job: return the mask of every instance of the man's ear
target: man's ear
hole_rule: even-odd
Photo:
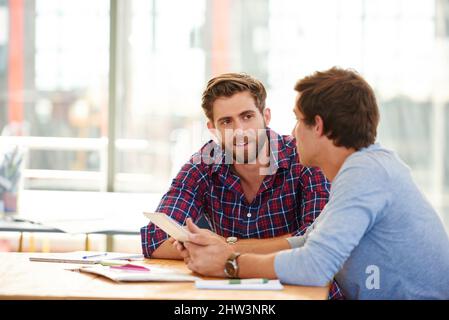
[[[265,122],[266,126],[269,126],[269,124],[271,120],[271,112],[270,107],[269,109],[268,107],[263,110],[263,115]]]
[[[215,127],[213,123],[213,121],[212,123],[209,119],[207,122],[207,126],[209,130],[215,129]]]
[[[324,133],[324,123],[322,118],[318,115],[317,116],[316,114],[315,119],[314,131],[318,137],[321,137]]]
[[[208,120],[207,123],[207,127],[212,136],[214,140],[219,139],[219,133],[216,128],[212,121]]]

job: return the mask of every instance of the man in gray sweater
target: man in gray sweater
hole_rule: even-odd
[[[190,220],[187,224],[190,232],[189,241],[183,244],[175,243],[190,269],[205,275],[250,278],[256,277],[277,278],[287,284],[314,286],[326,286],[334,278],[339,284],[345,296],[350,299],[449,299],[449,239],[440,219],[435,211],[413,181],[410,170],[394,153],[375,142],[379,120],[379,111],[373,90],[365,80],[354,71],[333,68],[323,72],[317,72],[299,81],[294,88],[298,93],[294,112],[297,119],[293,134],[296,138],[299,157],[303,165],[320,167],[332,184],[329,201],[321,214],[303,236],[279,240],[272,254],[240,254],[227,244],[207,231],[197,228]]]

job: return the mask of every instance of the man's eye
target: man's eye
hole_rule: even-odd
[[[226,125],[230,123],[230,120],[222,120],[221,124],[224,125]]]
[[[245,114],[244,119],[247,120],[253,117],[252,116],[252,115],[246,115]]]

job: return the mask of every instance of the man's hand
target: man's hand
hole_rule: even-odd
[[[233,248],[227,244],[224,238],[208,230],[198,228],[189,217],[187,220],[187,227],[189,232],[188,241],[183,244],[183,246],[186,250],[186,256],[185,260],[188,268],[193,271],[203,275],[210,276],[225,277],[224,270],[225,263],[226,261],[233,251]],[[178,241],[175,245],[178,250],[182,249]]]
[[[203,235],[205,237],[215,238],[220,241],[226,243],[226,242],[225,238],[220,236],[213,232],[207,229],[201,229],[196,226],[192,221],[190,217],[187,220],[187,224],[189,224],[195,228],[197,228],[194,230],[199,230],[199,233]],[[177,241],[173,239],[172,243],[174,248],[178,251],[185,263],[188,264],[190,260],[190,256],[188,251],[182,242]],[[187,230],[190,231],[190,229]]]
[[[189,262],[189,254],[185,247],[184,247],[183,243],[176,240],[172,243],[173,245],[173,246],[179,253],[182,258],[186,264]]]

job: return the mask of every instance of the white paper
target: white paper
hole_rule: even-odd
[[[105,252],[85,251],[75,251],[77,252],[42,254],[35,254],[29,258],[30,261],[47,262],[73,263],[86,264],[93,264],[98,263],[104,260],[128,260],[143,259],[143,255],[139,254],[122,253],[114,252],[108,252],[105,254],[101,254]],[[82,259],[86,256],[88,257],[93,256],[90,258]]]
[[[90,267],[83,267],[78,270],[84,272],[90,273],[97,274],[118,282],[149,282],[153,281],[170,282],[192,282],[201,279],[191,275],[180,273],[175,272],[170,270],[159,268],[149,265],[148,264],[149,271],[138,271],[120,270],[116,269],[106,266],[98,265]]]
[[[266,283],[262,284],[249,283],[237,284],[229,284],[229,280],[200,280],[195,282],[196,289],[204,289],[227,290],[282,290],[283,286],[279,280],[271,280]]]

